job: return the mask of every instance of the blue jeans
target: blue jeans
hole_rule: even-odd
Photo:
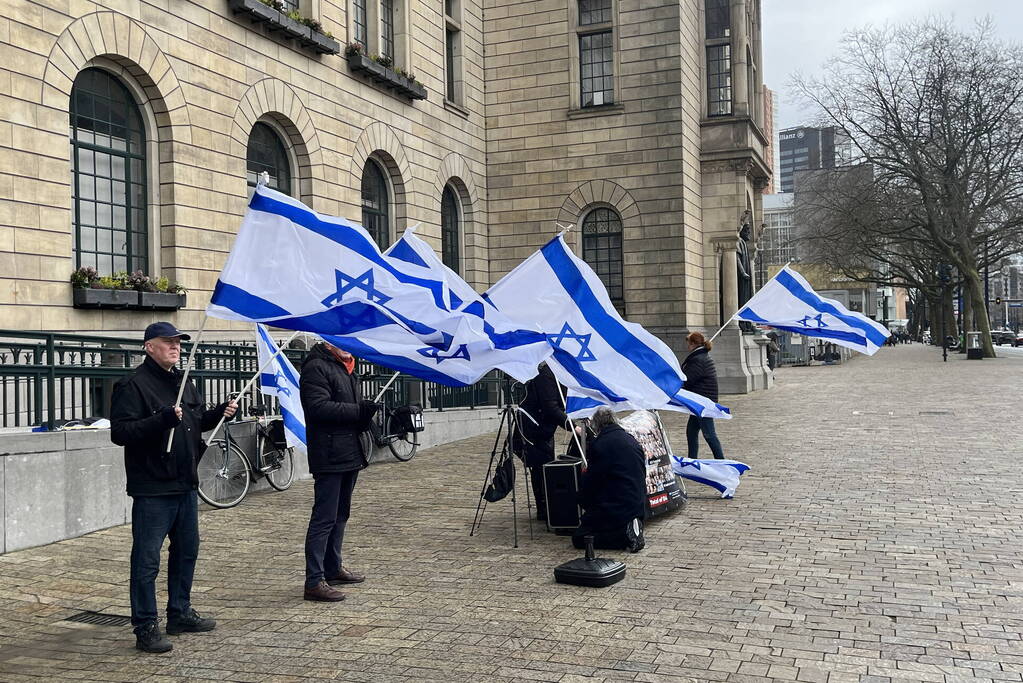
[[[342,566],[341,548],[346,524],[350,516],[351,500],[359,470],[349,472],[321,474],[314,475],[314,502],[305,543],[306,567],[306,588],[313,588],[326,579],[332,579],[340,573]]]
[[[688,448],[688,457],[694,459],[698,458],[699,436],[701,430],[710,448],[715,459],[724,459],[723,451],[715,430],[714,418],[700,418],[691,414],[688,422],[686,431]]]
[[[131,624],[136,631],[157,619],[156,589],[155,582],[159,572],[161,548],[165,538],[170,539],[167,573],[168,601],[166,610],[168,619],[186,615],[191,608],[190,595],[199,546],[197,494],[194,490],[186,493],[166,496],[138,496],[133,498],[132,511],[132,546],[130,564]]]

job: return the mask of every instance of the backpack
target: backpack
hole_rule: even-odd
[[[495,468],[491,482],[484,493],[483,498],[489,502],[496,502],[504,498],[514,489],[515,475],[514,459],[512,458],[511,454],[506,452],[502,456],[500,461]]]

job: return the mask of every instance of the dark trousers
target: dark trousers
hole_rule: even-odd
[[[323,580],[336,577],[342,569],[342,557],[341,550],[345,528],[350,515],[352,494],[358,477],[358,470],[348,472],[320,474],[314,475],[314,501],[305,543],[306,567],[306,588],[313,588]]]
[[[719,440],[716,434],[714,420],[713,418],[700,418],[694,415],[690,415],[686,431],[687,435],[688,457],[694,459],[698,458],[699,440],[699,435],[701,431],[711,450],[714,458],[719,459],[724,459],[722,448]]]
[[[187,615],[191,609],[190,594],[199,545],[197,493],[193,491],[187,493],[164,496],[137,496],[132,499],[132,535],[133,541],[130,559],[130,580],[131,624],[136,631],[157,620],[156,581],[160,564],[160,553],[164,540],[169,537],[170,541],[167,572],[168,600],[166,610],[168,619]]]
[[[613,528],[595,528],[587,526],[581,526],[573,531],[572,538],[573,546],[578,549],[585,549],[585,535],[593,536],[595,549],[624,549],[628,547],[629,541],[625,532],[626,524],[622,523]]]
[[[537,519],[544,522],[547,518],[546,498],[543,478],[543,467],[541,465],[528,467],[534,499],[537,509]]]

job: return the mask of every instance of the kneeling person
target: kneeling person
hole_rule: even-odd
[[[615,415],[609,408],[600,408],[591,419],[591,429],[598,435],[587,447],[587,468],[580,483],[579,502],[584,511],[580,526],[573,534],[573,544],[578,548],[585,548],[584,536],[593,535],[595,548],[626,549],[636,552],[644,547],[642,524],[645,513],[645,458],[642,448],[635,438],[619,425]]]

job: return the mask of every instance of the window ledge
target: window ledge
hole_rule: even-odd
[[[280,32],[284,38],[293,39],[304,48],[319,54],[339,54],[341,45],[335,39],[300,22],[293,19],[273,8],[266,5],[258,0],[229,0],[229,5],[234,14],[244,14],[254,23],[264,23],[270,33]]]
[[[625,110],[624,104],[614,103],[615,104],[602,105],[568,110],[567,114],[567,118],[571,119],[592,117],[606,115],[622,114]]]
[[[470,114],[468,110],[457,104],[452,101],[445,98],[444,101],[444,108],[464,118],[468,118]]]
[[[151,292],[138,292],[134,290],[91,289],[73,288],[73,308],[155,310],[175,310],[183,308],[186,303],[186,294]]]

